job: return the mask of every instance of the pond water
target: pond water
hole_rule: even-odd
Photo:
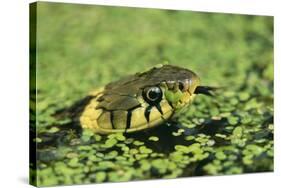
[[[40,2],[37,7],[37,47],[30,54],[36,64],[30,68],[37,71],[36,85],[31,85],[31,157],[31,181],[41,186],[106,182],[213,175],[235,174],[273,171],[273,139],[274,135],[273,80],[273,17],[179,11],[95,6]],[[89,92],[127,75],[143,71],[163,62],[190,69],[200,76],[202,85],[223,87],[212,97],[198,95],[185,112],[180,114],[172,120],[153,129],[130,134],[114,134],[102,136],[83,129],[69,116],[59,116],[58,113],[70,108],[75,102],[84,98]]]

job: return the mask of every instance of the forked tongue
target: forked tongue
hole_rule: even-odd
[[[194,92],[196,94],[202,94],[210,96],[214,96],[215,95],[211,92],[219,88],[215,87],[209,86],[197,86]]]

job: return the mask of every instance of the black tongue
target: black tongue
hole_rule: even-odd
[[[194,93],[197,94],[202,94],[210,96],[214,96],[213,93],[210,92],[217,89],[216,87],[206,86],[199,86],[195,89]]]

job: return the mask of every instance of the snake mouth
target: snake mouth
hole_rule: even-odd
[[[194,92],[196,94],[201,94],[209,96],[213,96],[215,95],[211,92],[213,91],[217,89],[218,89],[218,88],[210,86],[197,86]]]

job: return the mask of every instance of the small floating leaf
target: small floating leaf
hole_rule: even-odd
[[[144,146],[142,146],[139,148],[140,152],[141,153],[152,153],[152,150]]]
[[[56,127],[52,127],[46,132],[53,133],[60,131],[58,130],[60,129]]]
[[[113,138],[106,140],[104,147],[109,148],[113,147],[116,143],[117,145],[117,140]]]
[[[144,144],[145,143],[137,140],[133,142],[134,145],[139,146]]]
[[[96,175],[96,182],[98,183],[103,182],[106,178],[106,173],[104,172],[97,172]]]
[[[151,136],[150,138],[149,136],[149,140],[154,141],[155,141],[155,142],[159,140],[159,138],[155,136]]]

